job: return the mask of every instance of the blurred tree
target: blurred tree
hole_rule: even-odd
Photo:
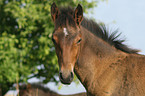
[[[58,68],[57,59],[55,54],[55,50],[52,43],[51,38],[53,30],[53,24],[51,21],[50,9],[52,2],[54,2],[59,6],[66,6],[71,5],[72,7],[76,7],[79,2],[83,7],[86,14],[88,10],[88,9],[92,8],[96,6],[97,6],[98,0],[0,0],[0,87],[3,93],[4,94],[9,88],[13,84],[18,80],[18,82],[26,82],[30,78],[35,77],[39,78],[44,77],[43,82],[44,83],[50,82],[50,81],[54,82],[58,82],[56,78],[58,72]]]

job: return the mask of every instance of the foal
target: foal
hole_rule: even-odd
[[[54,23],[54,30],[52,40],[55,46],[57,57],[58,55],[58,61],[60,69],[59,75],[60,81],[64,84],[69,84],[72,82],[74,74],[75,73],[87,91],[88,96],[145,96],[145,56],[137,54],[138,51],[133,49],[128,48],[127,46],[123,44],[124,40],[118,40],[115,32],[110,35],[104,26],[99,25],[91,20],[86,20],[88,19],[83,18],[83,10],[81,6],[82,5],[78,5],[75,11],[71,8],[61,8],[60,11],[54,2],[51,7],[51,13],[52,19]]]

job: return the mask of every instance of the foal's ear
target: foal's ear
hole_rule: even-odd
[[[79,3],[77,7],[75,10],[74,16],[75,22],[79,25],[80,25],[82,20],[83,20],[83,10],[81,5]]]
[[[51,16],[53,20],[54,23],[55,21],[58,17],[59,15],[59,11],[55,3],[54,2],[51,6]]]

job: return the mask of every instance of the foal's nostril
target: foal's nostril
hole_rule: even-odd
[[[60,79],[64,80],[63,79],[62,72],[59,73]]]
[[[73,72],[71,72],[71,78],[75,77],[74,76]]]

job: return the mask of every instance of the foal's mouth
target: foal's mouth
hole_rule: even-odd
[[[60,79],[61,83],[66,85],[70,85],[72,81],[65,81]]]

